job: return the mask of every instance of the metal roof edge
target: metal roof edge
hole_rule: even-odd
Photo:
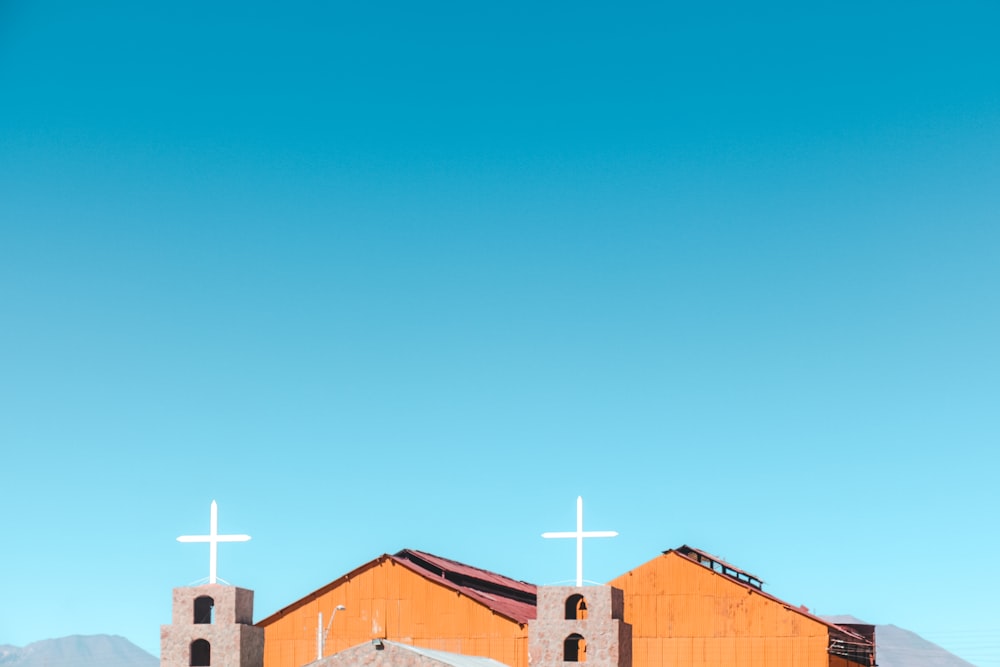
[[[436,555],[429,552],[412,549],[403,549],[393,555],[397,557],[410,556],[417,560],[426,562],[431,568],[438,567],[445,569],[455,575],[465,578],[477,580],[487,587],[507,589],[516,594],[536,596],[538,585],[529,582],[512,578],[500,573]]]
[[[469,598],[494,613],[520,625],[525,625],[533,619],[529,618],[523,619],[515,617],[498,609],[491,604],[488,598],[474,589],[461,586],[449,580],[443,576],[437,576],[415,563],[394,555],[387,557],[393,562],[403,566],[431,582],[445,587]],[[536,605],[515,600],[510,601],[534,608]]]
[[[344,581],[348,580],[388,559],[393,557],[386,553],[361,565],[337,578],[320,588],[289,604],[254,624],[259,627],[265,627],[293,611],[325,594]]]
[[[844,627],[826,620],[808,611],[804,608],[793,604],[740,580],[715,571],[694,560],[676,549],[669,549],[661,553],[664,557],[673,554],[694,565],[714,575],[722,577],[728,581],[742,587],[751,592],[765,597],[789,610],[832,629],[867,643],[871,643],[861,635]],[[678,548],[687,548],[700,551],[686,545]]]
[[[681,550],[688,550],[719,564],[724,567],[738,574],[759,582],[761,587],[754,587],[762,590],[762,585],[766,582],[760,577],[735,566],[721,558],[715,555],[689,545],[685,544],[679,547],[665,551],[662,553],[675,552],[687,557]]]
[[[365,563],[289,604],[255,623],[256,627],[266,627],[283,617],[322,596],[340,584],[370,569],[387,561],[400,565],[429,581],[464,595],[494,613],[520,625],[526,625],[532,618],[518,618],[493,606],[489,598],[474,589],[460,586],[442,576],[437,576],[414,562],[401,558],[398,554],[409,552],[416,554],[424,554],[435,558],[489,574],[494,573],[425,552],[404,549],[393,555],[385,554]],[[503,598],[515,603],[533,607],[534,605],[509,598]],[[530,586],[527,582],[519,582]],[[506,577],[509,581],[516,581]]]
[[[419,655],[444,665],[476,667],[487,666],[507,667],[504,664],[494,659],[483,656],[470,655],[435,649],[431,649],[389,640],[382,640],[384,644],[399,650]]]

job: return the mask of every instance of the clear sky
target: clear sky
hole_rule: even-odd
[[[259,619],[383,553],[416,548],[539,584],[569,582],[575,575],[573,544],[539,535],[574,528],[576,495],[584,496],[587,528],[621,533],[587,546],[585,578],[601,583],[686,542],[765,579],[767,591],[822,614],[843,614],[908,628],[981,666],[1000,666],[998,445],[1000,425],[1000,7],[991,2],[601,3],[73,2],[6,0],[0,7],[0,642],[18,645],[69,634],[118,633],[158,655],[159,626],[170,621],[170,590],[208,576],[208,548],[174,539],[207,531],[210,501],[219,501],[221,531],[252,534],[252,542],[220,546],[219,576],[255,591]]]

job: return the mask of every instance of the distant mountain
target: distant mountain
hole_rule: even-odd
[[[159,667],[159,659],[120,636],[102,635],[77,636],[37,641],[22,648],[0,644],[0,667]],[[893,625],[875,625],[876,660],[879,667],[973,667],[975,666],[914,633]],[[829,622],[866,624],[865,622],[851,616],[823,616]]]
[[[45,640],[32,643],[22,648],[6,645],[0,646],[0,667],[158,667],[159,659],[120,636],[102,635],[76,636]]]
[[[974,667],[972,664],[958,657],[935,644],[926,640],[912,632],[893,625],[876,625],[877,661],[880,667],[909,667],[915,665],[930,667]]]
[[[876,661],[878,667],[976,667],[970,663],[912,632],[890,624],[890,625],[875,625]],[[834,623],[846,623],[867,624],[852,616],[842,615],[840,616],[823,616],[827,620]]]

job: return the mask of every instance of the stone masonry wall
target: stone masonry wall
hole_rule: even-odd
[[[575,663],[565,661],[565,640],[574,633],[583,637],[586,643],[586,650],[577,661],[586,663],[587,667],[631,667],[631,627],[622,621],[624,602],[622,591],[606,586],[566,587],[538,587],[537,618],[529,625],[529,654],[532,667],[561,667]],[[582,595],[586,603],[587,611],[585,619],[566,618],[566,603],[573,595]]]
[[[252,624],[253,604],[254,594],[252,590],[218,584],[208,584],[199,586],[180,587],[173,590],[172,625],[188,625],[194,623],[194,600],[205,595],[214,599],[215,615],[215,624]]]
[[[173,624],[161,626],[161,667],[191,667],[191,644],[197,640],[206,640],[210,646],[210,667],[263,667],[264,630],[252,625],[253,591],[215,584],[202,586],[176,588],[173,592]],[[215,601],[213,623],[194,623],[195,599],[208,595]]]

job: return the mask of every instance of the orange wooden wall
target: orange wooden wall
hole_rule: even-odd
[[[322,612],[324,627],[337,604],[347,608],[337,612],[325,644],[325,656],[378,637],[420,647],[493,658],[513,667],[527,667],[528,627],[498,614],[453,590],[434,582],[383,556],[367,568],[361,568],[344,580],[338,580],[332,588],[298,606],[286,609],[284,615],[261,622],[265,632],[264,667],[300,667],[315,660],[318,612]]]
[[[663,665],[683,665],[687,667],[760,667],[765,666],[832,667],[836,665],[828,654],[828,630],[826,626],[788,608],[781,603],[746,588],[721,575],[676,553],[667,553],[635,569],[608,583],[623,590],[625,603],[624,620],[632,625],[633,645],[633,667],[659,667]]]

